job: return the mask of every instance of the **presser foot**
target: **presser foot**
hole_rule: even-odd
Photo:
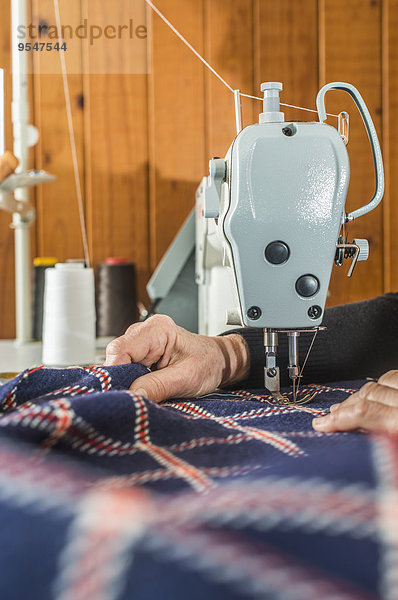
[[[289,403],[289,399],[281,394],[280,389],[280,374],[279,367],[273,366],[271,367],[266,367],[264,370],[264,374],[265,388],[271,393],[272,399],[267,400],[270,404],[277,405],[285,405]]]
[[[288,397],[284,396],[279,392],[271,392],[272,399],[267,399],[267,402],[274,405],[287,405],[291,403],[290,399]]]
[[[280,390],[280,376],[279,367],[266,367],[264,371],[265,379],[265,388],[271,393],[271,398],[266,399],[269,404],[282,406],[293,405],[302,405],[310,402],[315,396],[317,392],[309,393],[299,397],[298,392],[299,387],[296,379],[292,389],[291,397],[282,394]]]
[[[308,403],[312,401],[317,394],[317,390],[316,392],[308,393],[301,397],[296,397],[296,399],[290,402],[290,404],[299,405],[307,404]]]
[[[281,394],[280,392],[274,391],[271,394],[272,398],[267,399],[267,402],[273,405],[285,406],[290,405],[290,406],[297,405],[303,405],[308,403],[312,401],[317,394],[317,392],[308,393],[301,397],[290,398]]]

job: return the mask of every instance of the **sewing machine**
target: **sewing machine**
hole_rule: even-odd
[[[352,274],[355,264],[368,258],[368,242],[364,239],[354,239],[350,244],[345,240],[344,224],[374,209],[382,199],[384,188],[383,162],[376,131],[366,105],[356,88],[346,83],[329,83],[320,90],[317,97],[318,122],[286,122],[280,108],[279,94],[282,89],[282,83],[268,82],[261,85],[264,94],[263,109],[258,123],[239,130],[225,158],[210,159],[209,176],[203,179],[196,193],[196,280],[199,286],[199,331],[210,336],[226,329],[225,325],[263,328],[265,355],[264,383],[277,403],[291,403],[290,399],[280,393],[280,373],[277,359],[278,335],[288,335],[289,360],[288,372],[292,382],[294,403],[301,375],[299,360],[299,335],[304,331],[318,332],[321,327],[333,262],[340,265],[349,257],[352,261],[348,276]],[[350,169],[346,145],[348,141],[348,114],[339,114],[339,131],[325,123],[325,92],[334,89],[344,90],[352,96],[362,116],[372,148],[376,178],[375,192],[368,204],[350,213],[344,212]]]

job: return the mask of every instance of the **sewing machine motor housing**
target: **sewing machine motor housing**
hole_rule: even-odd
[[[325,124],[301,122],[295,123],[267,123],[249,126],[238,135],[233,144],[227,162],[229,166],[224,188],[230,199],[222,219],[225,238],[232,256],[240,305],[241,318],[243,325],[272,328],[306,328],[319,325],[322,320],[339,231],[342,223],[349,178],[349,158],[344,143],[336,129]]]

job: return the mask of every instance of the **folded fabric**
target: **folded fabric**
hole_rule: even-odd
[[[134,379],[148,371],[139,364],[119,366],[59,369],[34,368],[0,387],[0,521],[2,536],[0,555],[1,598],[123,599],[197,599],[278,598],[282,599],[397,598],[398,514],[398,443],[395,438],[354,433],[322,434],[311,429],[312,418],[327,411],[330,404],[345,399],[361,382],[308,386],[300,393],[317,392],[310,405],[278,407],[268,404],[265,391],[218,392],[199,398],[171,400],[158,405],[127,390]]]

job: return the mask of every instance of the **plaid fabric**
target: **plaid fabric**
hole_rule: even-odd
[[[138,364],[113,367],[74,368],[59,370],[40,368],[27,371],[0,387],[0,534],[0,599],[114,600],[263,599],[292,600],[398,598],[398,438],[351,433],[325,434],[312,431],[311,420],[335,402],[345,399],[361,382],[309,386],[317,395],[310,405],[281,407],[268,405],[264,393],[244,392],[217,393],[188,400],[175,399],[158,405],[127,390],[132,381],[147,370]]]

